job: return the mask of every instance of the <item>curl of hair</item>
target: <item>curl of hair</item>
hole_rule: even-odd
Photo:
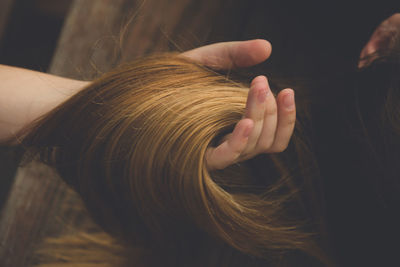
[[[296,182],[291,181],[286,168],[277,156],[261,155],[251,160],[211,173],[205,167],[205,152],[209,146],[218,144],[223,136],[230,132],[243,115],[249,87],[232,81],[201,66],[173,54],[163,54],[144,58],[121,66],[97,79],[87,87],[26,129],[22,144],[46,163],[56,168],[62,178],[79,193],[95,222],[111,235],[127,245],[144,247],[157,251],[165,251],[158,256],[171,264],[186,266],[182,250],[186,251],[199,262],[218,244],[225,244],[241,253],[270,262],[282,261],[282,255],[291,251],[302,252],[324,262],[323,254],[316,245],[312,234],[304,228],[305,217],[299,200]]]

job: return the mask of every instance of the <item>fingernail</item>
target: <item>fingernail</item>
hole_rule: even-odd
[[[286,109],[290,110],[294,109],[295,104],[294,99],[294,91],[293,93],[289,93],[284,96],[283,102]]]

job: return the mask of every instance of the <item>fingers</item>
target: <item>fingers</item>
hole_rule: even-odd
[[[245,117],[254,120],[254,127],[252,133],[250,134],[248,144],[243,153],[245,154],[252,155],[267,149],[271,145],[274,138],[277,118],[276,105],[275,97],[273,95],[270,90],[266,76],[257,76],[252,82],[247,101],[246,108]]]
[[[255,156],[261,153],[272,153],[284,151],[288,145],[294,129],[296,118],[296,113],[294,95],[293,89],[285,89],[280,92],[276,99],[270,89],[266,76],[258,76],[252,81],[247,100],[245,113],[243,119],[237,123],[233,132],[224,137],[225,141],[217,147],[211,147],[206,150],[206,165],[209,170],[218,169],[222,169],[234,163],[246,160]]]
[[[252,81],[247,100],[246,105],[245,118],[253,119],[254,126],[249,138],[246,148],[243,152],[245,154],[250,154],[254,149],[256,145],[263,126],[264,110],[265,112],[267,93],[267,82],[265,76],[258,76]]]
[[[275,138],[272,144],[265,152],[271,153],[276,152],[280,152],[284,151],[287,147],[294,130],[296,118],[296,113],[294,97],[294,91],[291,89],[284,89],[279,93],[277,97],[278,115],[278,122],[275,134]]]
[[[271,91],[269,87],[268,81],[266,79],[265,85],[267,89],[268,93],[266,99],[266,103],[263,116],[263,121],[262,130],[258,139],[256,146],[253,153],[264,153],[268,152],[270,148],[274,141],[277,123],[278,118],[277,111],[277,104],[274,96]]]
[[[182,53],[181,55],[212,68],[217,69],[229,69],[239,67],[249,67],[260,63],[266,60],[270,55],[272,50],[271,45],[268,41],[260,39],[244,41],[225,42],[217,43],[201,47]]]
[[[235,45],[235,44],[231,45],[230,50],[230,57],[234,67],[249,67],[260,63],[266,60],[270,55],[272,51],[272,47],[270,43],[265,40],[258,39],[254,40],[239,42]]]
[[[216,148],[212,147],[207,149],[206,154],[206,165],[208,170],[222,169],[236,162],[242,153],[247,144],[248,138],[253,128],[253,121],[249,119],[243,119],[237,123],[234,130],[226,140]]]

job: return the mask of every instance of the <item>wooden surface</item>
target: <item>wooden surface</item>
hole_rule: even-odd
[[[348,54],[356,54],[361,44],[346,39],[347,43],[338,43],[334,48],[341,47],[352,48],[335,54],[333,50],[319,50],[334,39],[339,32],[334,32],[331,39],[316,38],[316,36],[335,27],[316,29],[309,32],[310,25],[318,24],[316,20],[310,19],[310,24],[298,22],[295,16],[300,16],[307,8],[300,9],[302,2],[296,1],[297,7],[288,12],[286,4],[276,4],[281,1],[189,0],[74,0],[66,20],[50,69],[51,73],[63,76],[89,80],[108,70],[121,61],[126,61],[156,51],[185,50],[216,41],[239,40],[255,38],[265,38],[273,42],[273,54],[269,62],[261,66],[268,71],[269,64],[274,64],[274,69],[278,72],[285,71],[291,75],[296,75],[303,72],[321,71],[320,63],[327,60],[348,59]],[[43,237],[54,235],[63,231],[65,227],[78,226],[83,220],[79,213],[73,209],[74,204],[79,202],[76,196],[69,194],[67,188],[53,172],[43,165],[34,164],[19,169],[14,183],[0,218],[0,266],[9,267],[30,266],[33,250]],[[322,11],[317,17],[322,20],[329,21],[341,30],[346,29],[346,21],[341,17],[342,29],[337,25],[336,14],[328,15]],[[363,15],[357,17],[360,23],[365,21],[362,16],[367,17],[373,14],[363,10]],[[1,7],[12,0],[0,0],[0,19],[3,11]],[[371,30],[377,22],[371,21]],[[326,11],[332,6],[324,6]],[[2,27],[0,20],[0,38]],[[347,4],[343,10],[348,10]]]
[[[215,25],[222,19],[228,17],[232,21],[238,6],[243,6],[241,2],[231,4],[236,1],[218,0],[207,0],[199,1],[183,0],[139,1],[117,0],[107,0],[95,1],[75,0],[65,24],[64,29],[50,69],[51,73],[73,78],[91,79],[111,68],[115,63],[132,59],[152,52],[174,50],[187,50],[211,41],[210,34]],[[228,29],[219,37],[226,36],[229,31]],[[233,7],[229,10],[225,7]]]
[[[152,0],[145,1],[142,6],[141,1],[123,0],[75,0],[67,18],[49,72],[54,74],[81,79],[92,79],[113,67],[117,62],[129,60],[154,51],[183,50],[201,45],[207,42],[216,41],[210,39],[213,24],[218,23],[218,19],[234,18],[237,13],[228,11],[222,12],[225,8],[243,4],[220,0],[191,1],[187,0],[172,0],[168,1]],[[35,247],[45,236],[53,236],[64,231],[66,227],[80,226],[83,220],[81,214],[74,209],[74,204],[80,203],[76,195],[68,193],[68,189],[57,175],[47,167],[40,164],[34,163],[19,169],[0,218],[0,266],[11,267],[28,266],[32,264],[32,257]],[[120,33],[124,31],[124,40],[120,42]],[[219,36],[224,36],[230,31],[226,31]],[[231,11],[239,10],[232,7]],[[217,17],[218,13],[225,14]]]
[[[1,46],[1,41],[5,30],[7,25],[8,19],[10,15],[15,0],[1,0],[0,3],[0,44]]]
[[[56,208],[57,204],[63,196],[64,187],[60,186],[61,180],[55,179],[55,175],[45,166],[37,164],[32,164],[18,170],[8,201],[3,209],[0,226],[0,247],[0,262],[5,266],[26,266],[26,262],[32,247],[34,246],[38,239],[36,238],[39,232],[46,223],[51,212]]]

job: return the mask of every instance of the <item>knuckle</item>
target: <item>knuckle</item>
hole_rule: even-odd
[[[257,147],[255,144],[254,146],[248,147],[242,151],[242,153],[240,155],[241,158],[245,158],[250,157],[248,156],[254,154],[257,149]]]
[[[264,141],[259,143],[258,147],[262,152],[266,152],[270,149],[273,144],[273,140],[271,139],[267,139],[269,140],[264,140]]]
[[[284,114],[287,114],[285,115],[290,116],[295,117],[296,113],[296,109],[294,108],[292,109],[286,109],[284,110]]]
[[[272,105],[267,105],[266,109],[265,110],[265,115],[267,116],[271,116],[276,114],[277,112],[277,108],[276,104],[270,104]]]
[[[237,149],[233,151],[232,150],[231,158],[233,161],[237,159],[242,155],[243,151],[243,149]]]
[[[296,122],[296,117],[294,116],[289,116],[286,121],[286,125],[289,125],[290,126],[295,124]]]

